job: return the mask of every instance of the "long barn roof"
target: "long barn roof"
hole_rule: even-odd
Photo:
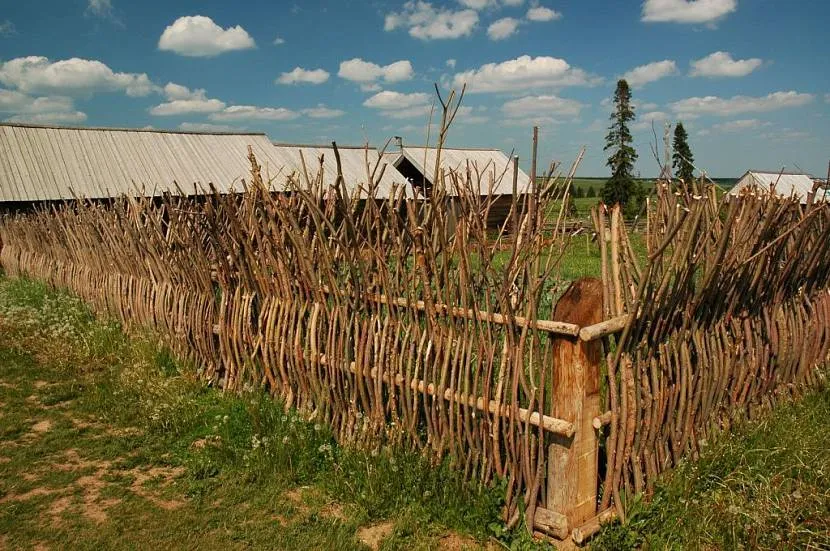
[[[9,124],[0,124],[0,201],[33,201],[70,199],[74,197],[102,198],[126,194],[159,195],[164,192],[176,192],[176,184],[187,194],[202,192],[212,183],[220,193],[241,189],[241,179],[249,179],[248,145],[252,149],[264,172],[273,170],[278,162],[266,134],[177,132],[153,130],[94,128],[75,128]]]
[[[78,128],[0,123],[0,202],[20,202],[71,199],[75,197],[104,198],[122,194],[159,195],[165,192],[192,194],[204,193],[211,183],[220,193],[242,190],[242,179],[248,180],[250,175],[248,151],[250,145],[262,169],[263,178],[270,180],[271,190],[280,191],[286,190],[289,175],[301,174],[298,146],[275,147],[263,133],[241,133],[168,131],[147,129]],[[366,181],[365,175],[361,180],[356,167],[357,151],[343,153],[346,188],[353,190]],[[391,166],[385,170],[378,196],[389,190],[393,181],[404,184],[404,178]],[[313,177],[319,167],[317,150],[304,149],[306,164]],[[336,176],[334,155],[325,155],[324,175]]]
[[[411,187],[389,159],[381,156],[376,148],[364,146],[338,146],[341,163],[341,169],[348,191],[359,193],[359,197],[367,197],[370,177],[374,177],[376,186],[374,197],[387,200],[393,194],[406,193],[406,197],[412,197]],[[293,171],[295,179],[301,184],[306,184],[306,175],[303,170],[304,166],[310,180],[314,179],[321,167],[321,157],[323,184],[327,186],[335,185],[337,175],[337,164],[333,147],[328,145],[288,144],[274,143],[275,154],[285,168],[286,173]]]
[[[462,185],[471,185],[477,187],[480,195],[512,195],[514,159],[507,156],[503,151],[496,149],[456,148],[442,148],[441,153],[441,168],[446,172],[453,172],[462,176]],[[437,156],[437,149],[433,147],[413,146],[404,146],[401,150],[384,155],[396,165],[405,158],[423,175],[430,181],[433,177]],[[517,188],[519,193],[525,193],[530,185],[530,177],[519,168],[518,173]],[[457,189],[446,190],[449,195],[457,195]],[[465,181],[468,169],[471,175],[470,182]]]

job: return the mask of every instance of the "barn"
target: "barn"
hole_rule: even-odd
[[[125,194],[155,196],[167,193],[201,194],[212,184],[222,194],[241,187],[242,179],[249,179],[250,164],[247,158],[249,145],[266,173],[277,171],[279,161],[266,134],[172,131],[140,129],[62,127],[0,123],[0,203],[9,208],[76,198],[103,199]]]
[[[2,123],[0,127],[0,209],[11,211],[30,208],[35,205],[77,198],[104,199],[126,194],[133,195],[159,196],[165,193],[199,195],[213,187],[220,193],[242,190],[242,181],[250,178],[249,146],[262,167],[262,174],[274,191],[287,191],[289,174],[301,183],[300,174],[309,173],[314,179],[320,166],[316,159],[325,154],[322,183],[333,184],[337,173],[333,152],[324,148],[275,147],[264,133],[193,132],[142,129],[65,127]],[[346,187],[358,191],[367,182],[365,165],[360,165],[358,157],[364,159],[364,150],[348,149],[341,152]],[[406,185],[405,178],[392,167],[386,167],[378,185],[380,195],[387,198],[394,186]],[[306,167],[304,171],[300,150],[305,152]]]
[[[498,228],[504,224],[508,217],[513,200],[514,188],[514,170],[516,170],[516,195],[525,195],[530,185],[530,177],[515,165],[517,159],[509,157],[499,149],[469,148],[445,148],[441,150],[440,162],[442,174],[446,177],[450,173],[457,175],[460,185],[468,188],[482,196],[488,196],[492,202],[487,218],[487,227]],[[427,197],[435,185],[433,181],[437,156],[437,148],[431,147],[402,145],[397,150],[384,155],[395,168],[417,189]],[[460,190],[453,187],[446,190],[450,202],[460,194]]]
[[[825,190],[820,187],[820,183],[807,174],[797,173],[749,170],[740,178],[728,193],[732,196],[737,196],[744,190],[751,190],[765,194],[775,193],[776,195],[788,197],[794,196],[803,204],[807,203],[808,197],[817,190],[817,200],[825,200]]]

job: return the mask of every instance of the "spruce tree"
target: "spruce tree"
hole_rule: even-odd
[[[682,123],[678,122],[674,131],[672,163],[676,178],[682,180],[684,184],[691,184],[694,177],[693,173],[695,168],[693,166],[694,158],[688,143],[688,135]]]
[[[587,191],[586,193],[586,197],[591,198],[592,198],[596,197],[596,193],[594,188],[593,186],[589,186]]]
[[[606,145],[604,150],[612,152],[606,164],[611,168],[611,176],[602,189],[602,198],[605,203],[611,205],[619,202],[628,214],[636,213],[642,196],[642,190],[639,184],[632,176],[634,164],[638,156],[632,144],[633,138],[629,129],[629,123],[633,121],[635,117],[634,109],[631,103],[631,90],[625,79],[619,79],[614,96],[615,111],[610,116],[611,123],[606,139]]]

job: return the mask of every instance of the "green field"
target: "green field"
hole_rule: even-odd
[[[601,197],[601,191],[608,178],[606,177],[575,177],[572,181],[572,186],[573,190],[580,190],[584,196],[592,188],[597,198]],[[729,189],[737,182],[737,178],[711,178],[717,185],[725,190]],[[641,179],[639,180],[645,189],[649,189],[655,184],[655,179]]]

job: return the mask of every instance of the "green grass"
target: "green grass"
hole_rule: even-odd
[[[830,432],[826,429],[830,415],[830,389],[825,389],[797,403],[777,408],[773,414],[758,422],[746,424],[731,435],[723,435],[710,445],[698,462],[686,462],[659,482],[652,502],[647,504],[639,503],[626,526],[608,526],[593,543],[592,548],[605,550],[654,549],[830,549]]]
[[[574,190],[579,189],[583,194],[587,193],[590,188],[593,188],[597,197],[600,197],[602,188],[608,179],[607,175],[606,177],[575,177],[572,181],[572,186]],[[728,190],[737,182],[737,178],[711,178],[715,183],[722,188]],[[653,186],[655,182],[655,178],[641,178],[639,180],[642,185],[647,187]]]
[[[307,422],[260,391],[232,397],[192,379],[186,366],[178,365],[152,335],[124,335],[117,324],[96,320],[79,300],[32,281],[0,279],[0,548],[31,549],[40,546],[57,549],[230,549],[253,548],[288,549],[366,549],[364,529],[377,529],[382,535],[382,549],[435,549],[446,537],[474,549],[487,543],[498,525],[503,492],[463,482],[449,465],[431,465],[418,454],[401,449],[366,452],[336,445],[325,426]],[[505,541],[525,542],[522,535],[500,534]]]

